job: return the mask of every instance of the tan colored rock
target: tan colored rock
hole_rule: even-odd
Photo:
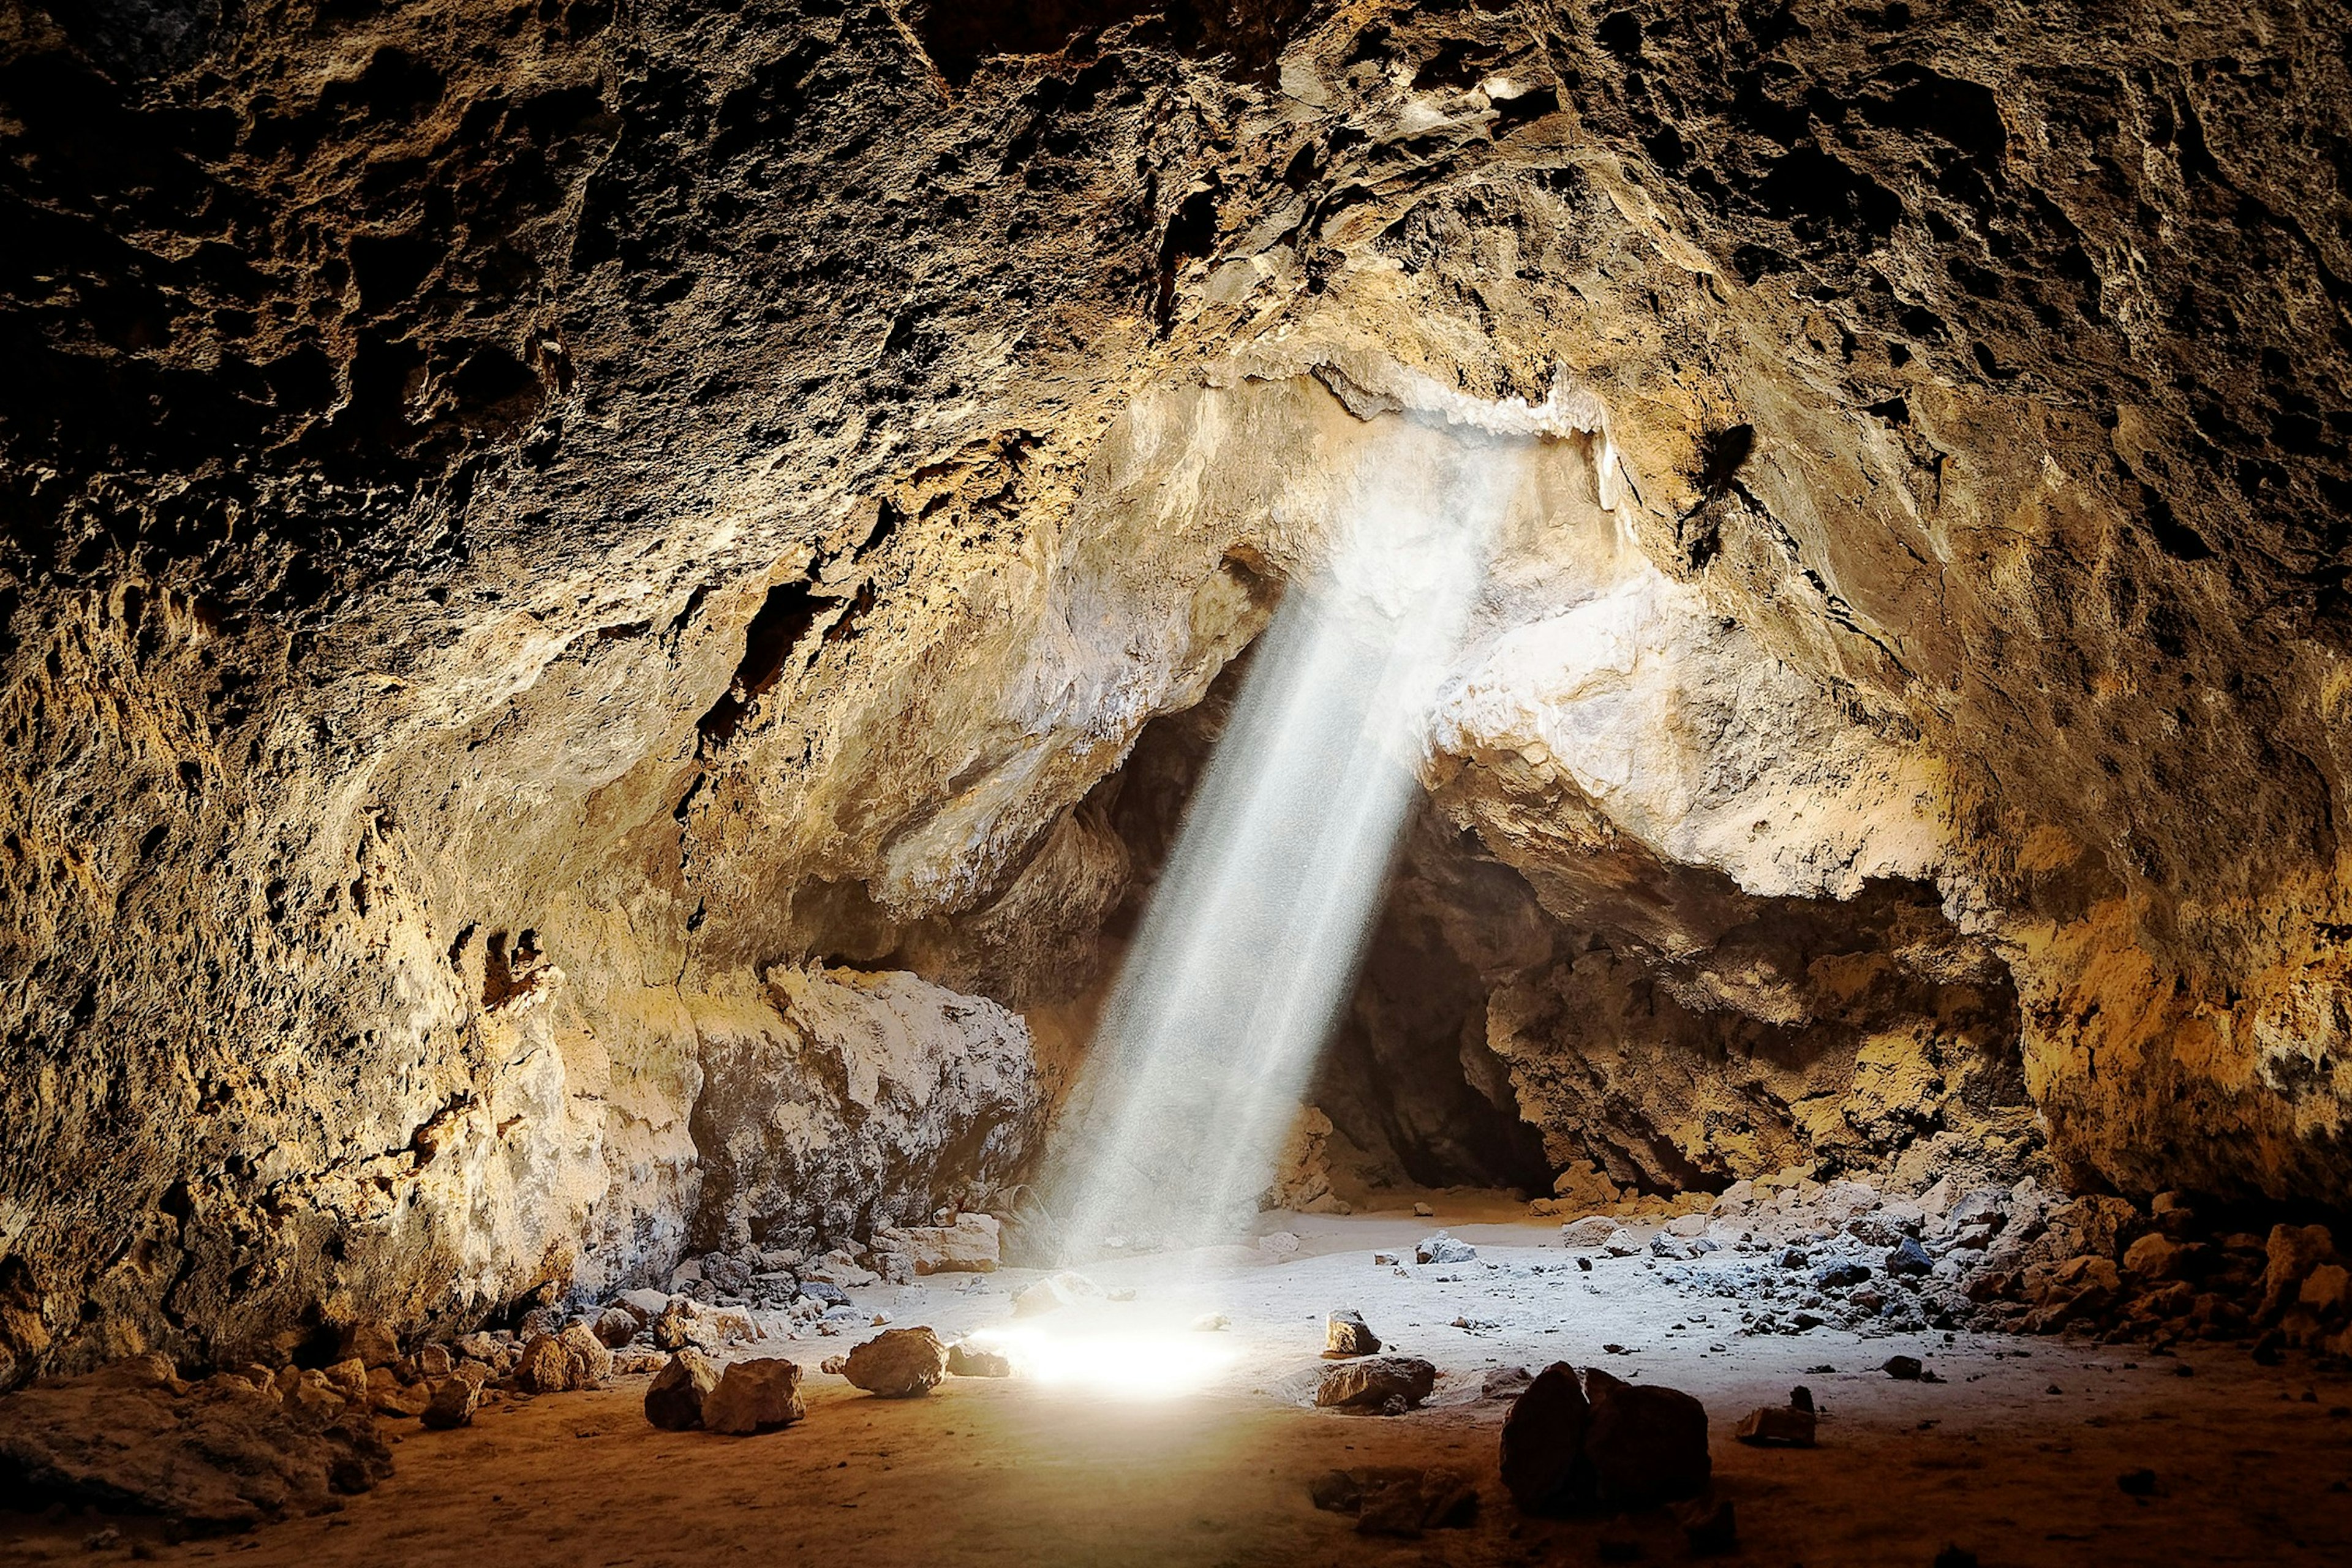
[[[363,1401],[369,1396],[369,1369],[360,1358],[354,1357],[336,1363],[324,1369],[324,1375],[329,1384],[346,1400]]]
[[[928,1326],[888,1330],[853,1348],[848,1353],[841,1373],[853,1384],[882,1397],[908,1397],[928,1394],[949,1371],[949,1350]]]
[[[909,1227],[879,1227],[874,1233],[872,1246],[877,1253],[895,1253],[906,1258],[913,1273],[919,1276],[946,1272],[992,1273],[999,1267],[1001,1249],[1001,1225],[993,1216],[983,1214],[961,1214],[949,1226]]]
[[[591,1329],[584,1325],[575,1323],[565,1328],[556,1339],[568,1359],[567,1386],[577,1391],[602,1387],[613,1374],[614,1354]]]
[[[1318,1406],[1374,1411],[1413,1408],[1426,1400],[1435,1385],[1436,1368],[1427,1361],[1412,1357],[1387,1355],[1341,1363],[1325,1370],[1317,1387],[1316,1403]]]
[[[403,1383],[392,1367],[377,1367],[370,1370],[367,1379],[367,1404],[377,1415],[410,1418],[420,1415],[431,1402],[432,1390],[422,1383]]]
[[[341,1331],[339,1342],[342,1358],[357,1360],[368,1370],[392,1365],[401,1358],[400,1339],[391,1327],[380,1321],[366,1321],[349,1325]]]
[[[2304,1280],[2320,1265],[2336,1260],[2334,1239],[2327,1227],[2320,1225],[2294,1226],[2282,1224],[2273,1228],[2266,1244],[2263,1298],[2255,1315],[2258,1321],[2269,1321],[2294,1301]]]
[[[552,1335],[541,1334],[533,1336],[524,1346],[513,1374],[516,1385],[521,1392],[543,1394],[565,1392],[572,1387],[575,1361],[567,1346]]]
[[[731,1363],[720,1373],[716,1384],[701,1400],[701,1419],[704,1429],[716,1433],[742,1436],[776,1429],[800,1420],[806,1412],[799,1390],[801,1370],[797,1363],[786,1358],[757,1358]]]
[[[690,1348],[679,1350],[655,1376],[646,1392],[643,1407],[648,1423],[662,1430],[687,1430],[701,1425],[704,1405],[719,1380],[719,1369],[698,1352]]]

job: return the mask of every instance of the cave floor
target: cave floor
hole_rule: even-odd
[[[1297,1254],[1230,1247],[1089,1268],[1106,1289],[1134,1285],[1138,1299],[1072,1309],[1073,1318],[1125,1332],[1178,1321],[1212,1301],[1232,1328],[1160,1340],[1177,1354],[1216,1354],[1173,1396],[1114,1395],[1085,1384],[951,1378],[928,1399],[879,1401],[815,1369],[858,1336],[777,1341],[740,1353],[789,1353],[809,1365],[805,1421],[752,1439],[656,1432],[641,1419],[641,1377],[594,1393],[508,1400],[451,1434],[395,1423],[397,1475],[334,1515],[289,1521],[238,1537],[166,1544],[151,1522],[121,1521],[122,1547],[86,1553],[87,1520],[0,1521],[0,1563],[134,1553],[158,1561],[476,1567],[488,1550],[502,1568],[845,1561],[881,1563],[1590,1563],[1604,1540],[1642,1542],[1646,1562],[1683,1559],[1681,1534],[1663,1514],[1605,1521],[1521,1519],[1502,1492],[1495,1464],[1505,1404],[1478,1397],[1487,1368],[1568,1360],[1686,1389],[1713,1417],[1717,1493],[1736,1504],[1744,1561],[1809,1565],[1928,1563],[1949,1543],[1992,1563],[2342,1563],[2352,1558],[2352,1384],[2297,1362],[2265,1369],[2231,1346],[2161,1358],[2126,1347],[1963,1334],[1739,1336],[1736,1303],[1685,1294],[1636,1258],[1601,1260],[1584,1275],[1548,1225],[1477,1222],[1509,1210],[1467,1201],[1431,1220],[1396,1215],[1268,1217],[1302,1238]],[[1441,1463],[1471,1470],[1485,1501],[1474,1525],[1404,1542],[1361,1537],[1349,1518],[1314,1510],[1306,1484],[1329,1468]],[[1397,1352],[1427,1357],[1444,1373],[1428,1408],[1392,1418],[1308,1409],[1326,1308],[1356,1306]],[[859,1303],[951,1334],[1005,1321],[1026,1270],[853,1291]],[[1740,1415],[1809,1385],[1823,1411],[1818,1448],[1749,1449],[1729,1436]],[[1370,1262],[1370,1250],[1404,1248],[1439,1224],[1480,1248],[1477,1264],[1400,1274]],[[1919,1355],[1944,1383],[1897,1382],[1876,1369],[1895,1352]],[[2158,1494],[2127,1496],[2117,1478],[2152,1468]]]

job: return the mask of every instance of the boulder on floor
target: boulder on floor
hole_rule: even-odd
[[[1556,1363],[1536,1376],[1506,1419],[1500,1441],[1504,1485],[1522,1510],[1531,1513],[1638,1510],[1701,1495],[1711,1479],[1706,1414],[1698,1400],[1675,1389],[1631,1384],[1594,1367],[1579,1372],[1565,1363]]]
[[[660,1430],[686,1431],[701,1425],[704,1404],[719,1381],[719,1369],[699,1352],[688,1347],[674,1353],[647,1387],[643,1407],[648,1423]]]
[[[1352,1309],[1334,1308],[1327,1314],[1325,1357],[1333,1359],[1349,1358],[1375,1354],[1381,1349],[1381,1342],[1369,1327],[1360,1312]]]
[[[572,1359],[566,1346],[554,1336],[544,1333],[534,1335],[523,1347],[521,1356],[512,1374],[517,1387],[524,1393],[549,1394],[564,1392],[572,1386]]]
[[[800,1420],[806,1412],[799,1391],[802,1371],[796,1363],[787,1358],[774,1357],[741,1360],[728,1365],[702,1401],[701,1418],[704,1429],[715,1433],[740,1436],[777,1429]]]
[[[1459,1264],[1475,1260],[1477,1256],[1475,1247],[1441,1230],[1417,1243],[1414,1250],[1415,1261],[1420,1264]]]
[[[421,1415],[423,1426],[434,1429],[447,1429],[470,1425],[480,1403],[481,1383],[474,1377],[454,1373],[434,1387]]]
[[[949,1352],[929,1327],[888,1330],[851,1350],[844,1364],[843,1375],[856,1386],[882,1397],[910,1397],[928,1394],[949,1370]]]
[[[1323,1373],[1315,1396],[1318,1406],[1346,1409],[1388,1410],[1397,1401],[1402,1408],[1412,1409],[1425,1401],[1434,1387],[1436,1370],[1432,1363],[1419,1358],[1390,1355],[1371,1357],[1332,1366]]]

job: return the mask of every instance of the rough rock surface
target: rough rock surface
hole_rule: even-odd
[[[690,1429],[702,1424],[704,1405],[719,1380],[719,1370],[696,1350],[685,1349],[673,1355],[648,1385],[643,1405],[647,1422],[658,1429],[677,1431]]]
[[[583,1300],[664,1277],[689,1246],[838,1243],[1015,1180],[1129,901],[1149,879],[1147,725],[1199,703],[1381,459],[1482,429],[1522,490],[1425,774],[1433,795],[1373,971],[1316,1101],[1346,1137],[1412,1170],[1528,1184],[1582,1161],[1647,1192],[1817,1163],[1875,1168],[1956,1134],[2119,1188],[2352,1200],[2352,890],[2347,872],[2352,339],[2341,3],[2011,14],[1954,6],[1234,5],[1198,26],[1104,7],[1069,41],[1034,7],[489,5],[18,7],[4,35],[0,396],[0,1384],[163,1345],[226,1359],[302,1321],[468,1326],[542,1288]]]
[[[1429,1361],[1415,1357],[1383,1355],[1345,1362],[1322,1372],[1314,1400],[1320,1406],[1356,1410],[1409,1409],[1424,1402],[1434,1387],[1436,1369]]]
[[[368,1490],[392,1471],[392,1460],[363,1405],[331,1401],[328,1409],[278,1397],[233,1377],[183,1384],[164,1359],[149,1354],[80,1377],[45,1381],[0,1403],[0,1489],[26,1500],[164,1514],[202,1529],[244,1528],[266,1520],[334,1509],[337,1495]]]
[[[929,1327],[887,1330],[854,1348],[846,1357],[842,1374],[854,1385],[885,1398],[900,1398],[927,1394],[950,1369],[950,1352]]]
[[[776,1429],[801,1420],[806,1412],[799,1390],[802,1370],[798,1363],[785,1357],[739,1360],[727,1365],[701,1404],[701,1424],[706,1430],[725,1435],[744,1436]]]

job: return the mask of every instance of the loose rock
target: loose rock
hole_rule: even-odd
[[[1335,1359],[1375,1354],[1381,1349],[1381,1342],[1368,1326],[1360,1312],[1351,1309],[1335,1308],[1327,1316],[1325,1357]]]
[[[1372,1357],[1332,1366],[1323,1373],[1315,1397],[1318,1406],[1349,1409],[1384,1409],[1391,1400],[1401,1401],[1403,1408],[1418,1407],[1433,1390],[1437,1369],[1424,1359],[1391,1355]]]
[[[719,1380],[719,1370],[698,1352],[689,1348],[675,1353],[648,1386],[644,1402],[645,1416],[652,1426],[662,1430],[683,1431],[700,1426],[705,1403]]]
[[[741,1360],[727,1366],[702,1402],[701,1417],[704,1429],[716,1433],[740,1436],[776,1429],[800,1420],[805,1413],[799,1388],[802,1373],[798,1364],[785,1357]]]
[[[882,1397],[898,1398],[926,1394],[949,1371],[949,1351],[929,1327],[889,1330],[856,1347],[846,1356],[843,1373],[854,1385]]]

